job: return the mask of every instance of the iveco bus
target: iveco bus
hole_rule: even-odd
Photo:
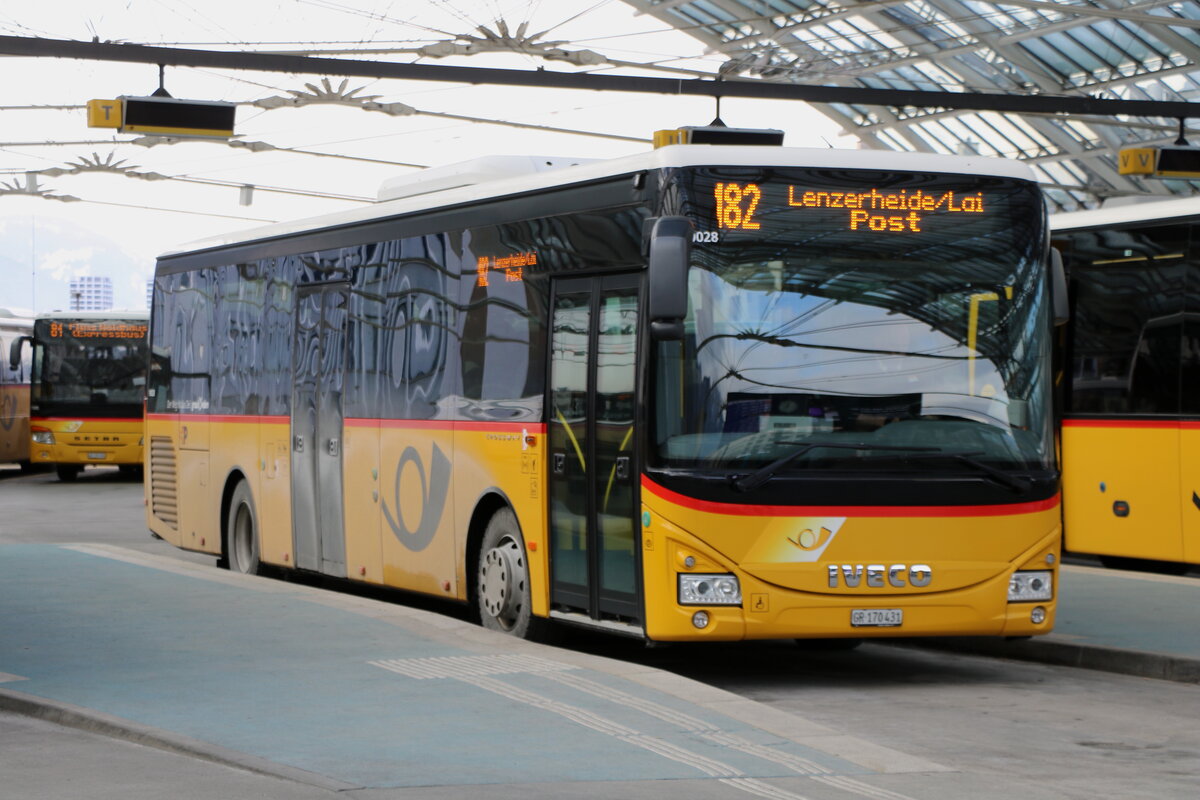
[[[620,159],[562,166],[548,159],[504,159],[431,170],[384,187],[381,202],[360,210],[253,230],[161,256],[155,277],[148,398],[148,524],[156,534],[184,548],[211,553],[246,572],[265,564],[401,588],[471,603],[487,626],[524,635],[551,618],[659,640],[1041,634],[1053,626],[1059,550],[1059,497],[1050,397],[1052,300],[1044,205],[1034,174],[1018,163],[984,158],[686,143]]]

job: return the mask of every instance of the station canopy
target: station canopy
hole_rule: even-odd
[[[939,0],[623,0],[630,6],[698,39],[728,60],[721,72],[731,78],[879,89],[978,92],[1050,96],[1087,96],[1123,100],[1200,101],[1200,1],[1122,0],[1010,0],[1001,3]],[[1124,147],[1170,144],[1179,139],[1178,119],[897,108],[837,103],[813,106],[837,121],[866,148],[996,156],[1021,159],[1035,168],[1053,205],[1062,211],[1095,206],[1110,198],[1191,195],[1200,187],[1200,181],[1131,178],[1117,173],[1117,153]],[[1186,134],[1188,143],[1200,146],[1200,120]]]

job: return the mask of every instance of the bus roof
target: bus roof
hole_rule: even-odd
[[[106,311],[57,311],[41,313],[36,316],[36,320],[149,320],[149,312],[145,310],[130,310],[114,309]]]
[[[1021,162],[980,156],[955,156],[871,150],[796,148],[758,146],[674,145],[620,158],[591,161],[556,158],[496,157],[511,166],[515,158],[529,161],[529,172],[514,176],[515,171],[501,167],[489,170],[481,158],[467,163],[476,169],[451,165],[431,169],[385,183],[380,195],[397,197],[357,209],[256,228],[201,240],[164,253],[160,258],[366,222],[428,210],[469,204],[481,200],[544,190],[658,169],[709,165],[754,167],[758,166],[869,169],[908,172],[930,172],[1036,180],[1033,170]],[[470,171],[497,178],[481,183],[466,183],[454,178]],[[430,179],[427,192],[416,186],[426,175]]]
[[[1065,230],[1087,228],[1107,227],[1132,222],[1143,222],[1200,216],[1200,197],[1185,197],[1180,198],[1133,203],[1119,206],[1050,215],[1050,226],[1052,230]]]

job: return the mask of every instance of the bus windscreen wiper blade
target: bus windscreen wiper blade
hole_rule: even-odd
[[[940,448],[933,447],[883,446],[864,443],[797,442],[781,442],[781,444],[798,444],[797,449],[786,455],[746,475],[733,479],[731,483],[734,489],[740,492],[747,492],[757,488],[769,481],[779,469],[813,449],[823,448],[857,450],[885,450],[936,454],[940,452]]]
[[[908,457],[901,457],[910,459],[921,458],[932,458],[943,457],[956,460],[969,466],[982,473],[988,478],[1016,493],[1024,493],[1030,490],[1033,484],[1028,478],[1016,476],[1005,472],[973,457],[984,454],[980,452],[952,453],[938,452],[929,454],[920,454]]]

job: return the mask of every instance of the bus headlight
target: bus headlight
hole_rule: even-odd
[[[681,605],[740,605],[742,601],[740,586],[737,577],[731,574],[679,574],[678,601]]]
[[[1018,571],[1011,576],[1008,594],[1008,602],[1024,602],[1047,601],[1053,598],[1052,571]]]
[[[46,430],[37,430],[31,432],[32,441],[37,444],[46,445],[51,445],[55,444],[55,439],[52,431]]]

